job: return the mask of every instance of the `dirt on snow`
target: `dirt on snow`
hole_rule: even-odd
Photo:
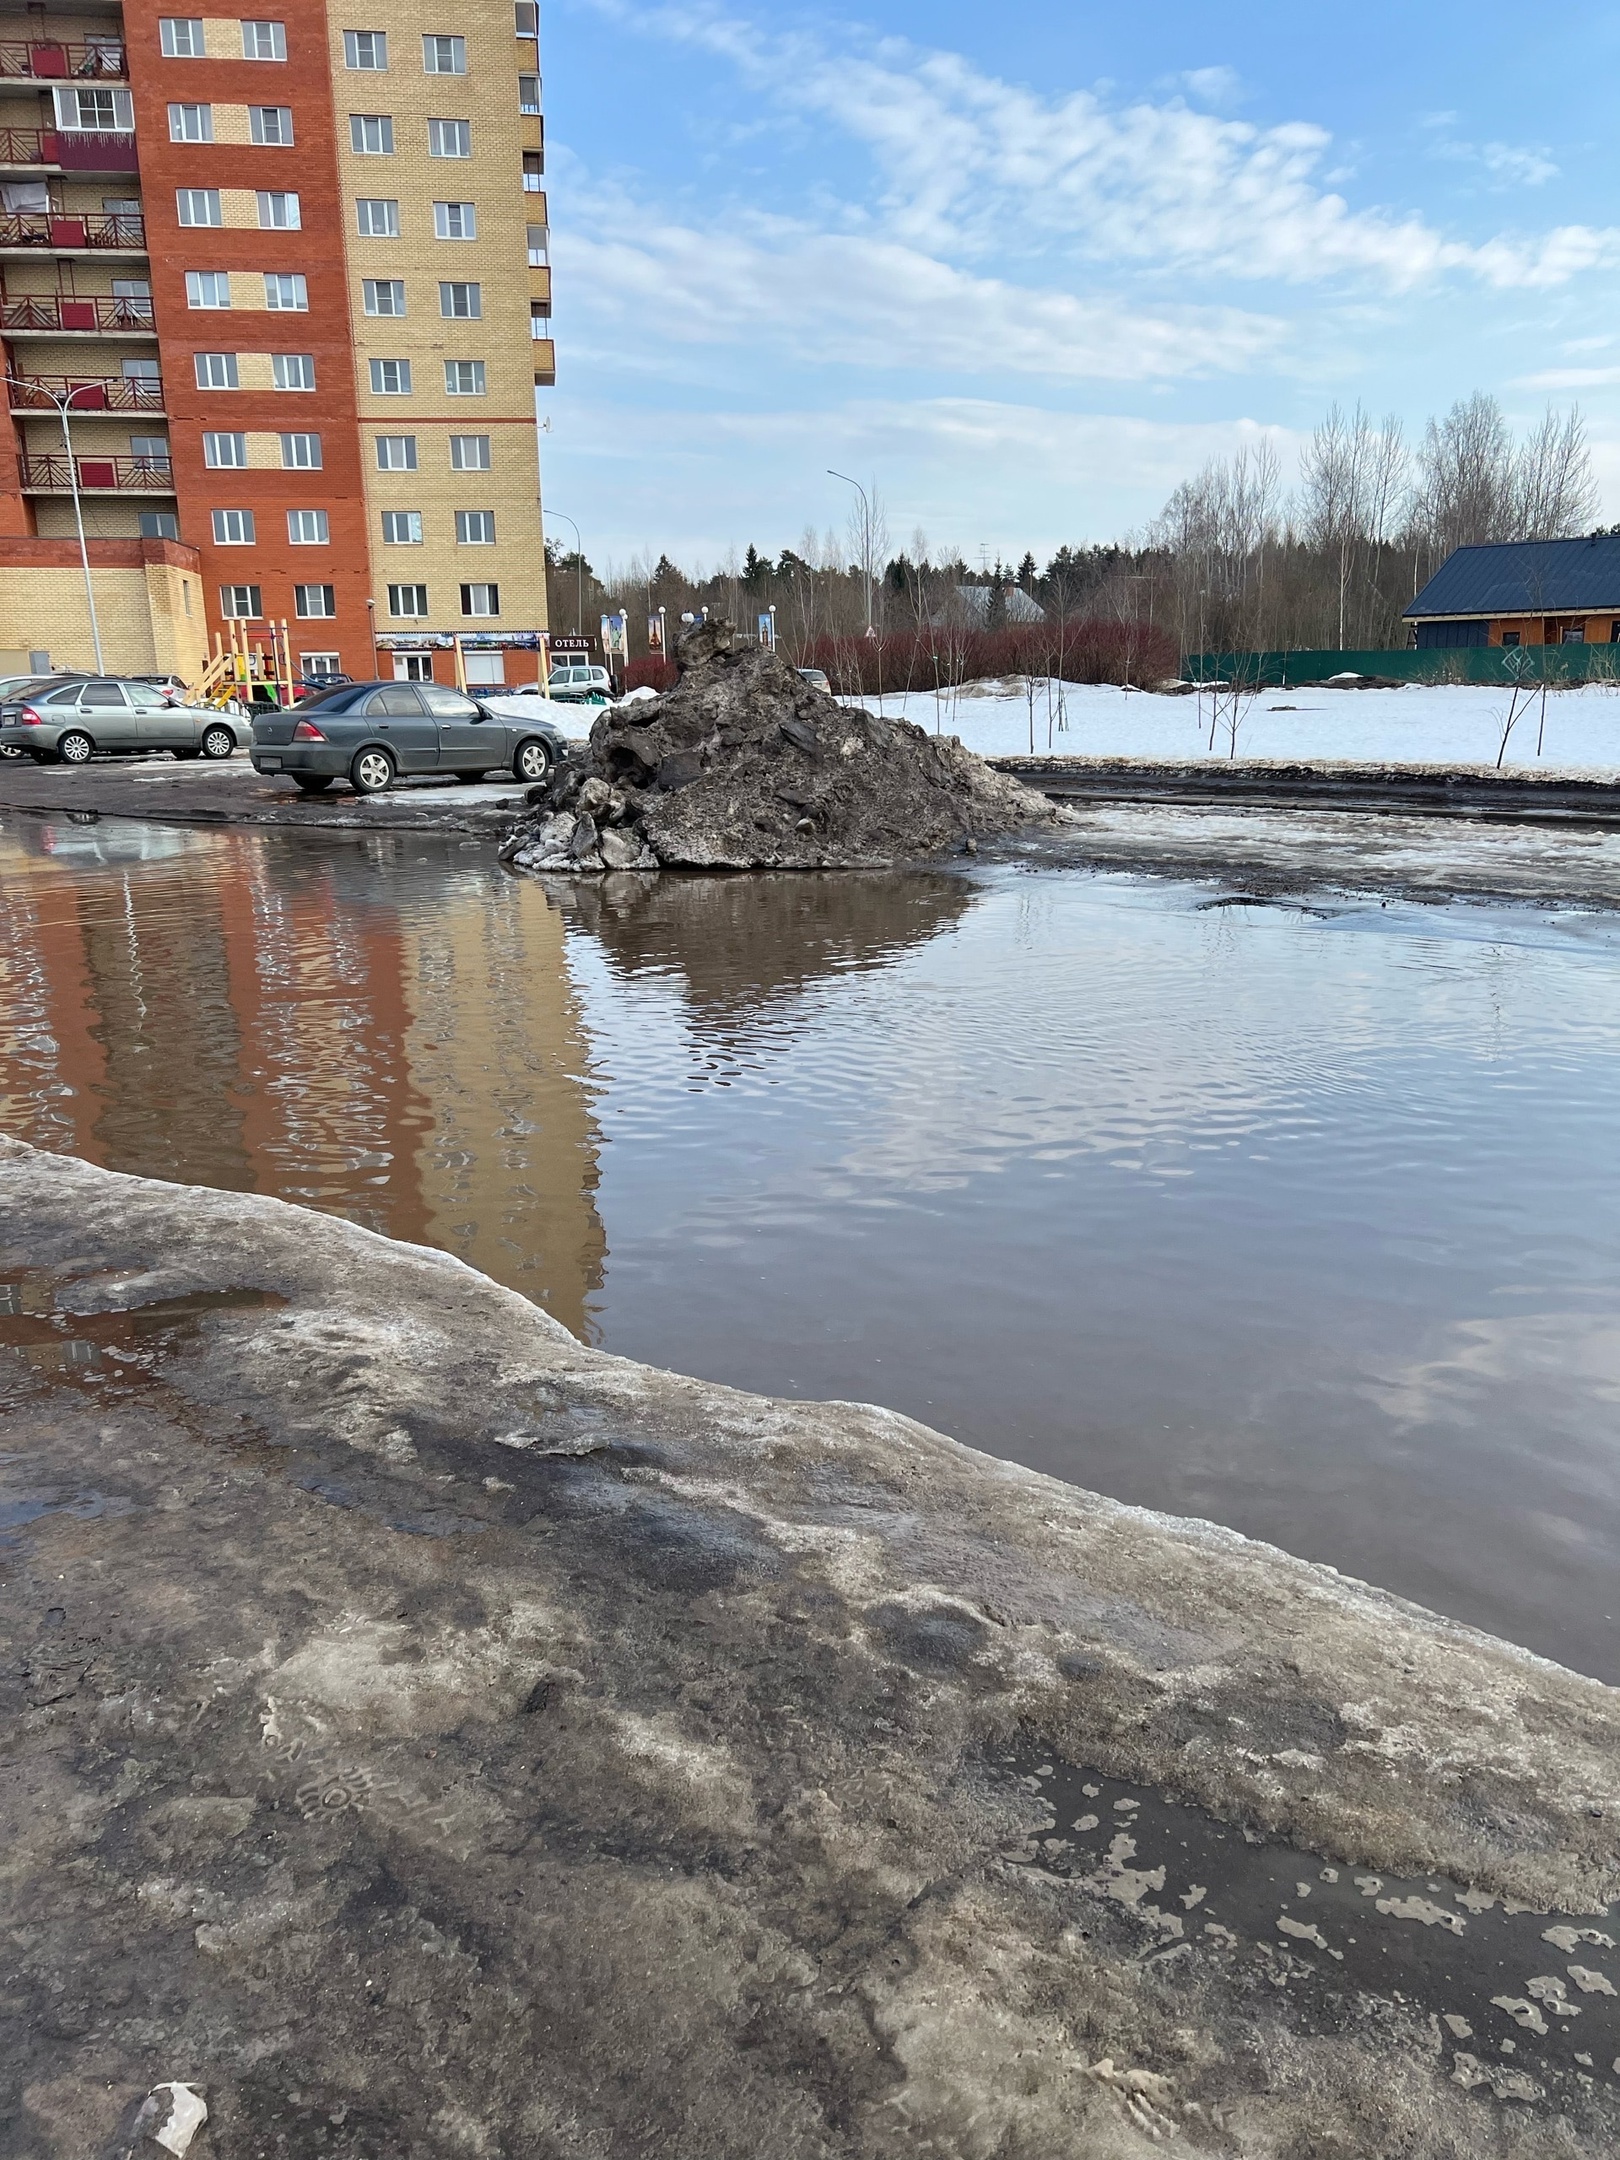
[[[522,870],[574,873],[621,869],[865,868],[934,854],[1032,824],[1052,825],[1061,815],[1043,796],[996,772],[952,737],[934,737],[915,724],[844,706],[771,651],[737,644],[730,624],[706,621],[684,635],[676,652],[681,675],[673,691],[609,707],[595,722],[587,750],[531,795],[531,806],[502,845],[503,858]]]

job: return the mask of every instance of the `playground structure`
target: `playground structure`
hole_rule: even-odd
[[[285,619],[268,623],[266,630],[250,638],[246,627],[235,622],[227,623],[228,643],[215,632],[214,653],[193,693],[194,702],[221,709],[234,704],[249,708],[258,703],[280,709],[295,703],[298,678],[294,673],[289,625]]]

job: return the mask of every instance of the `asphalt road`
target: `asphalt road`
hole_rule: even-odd
[[[12,760],[0,761],[0,809],[127,817],[175,823],[297,826],[313,829],[450,830],[493,835],[504,830],[524,801],[524,790],[506,773],[472,786],[431,775],[405,779],[381,796],[359,797],[340,785],[323,797],[302,797],[290,780],[258,775],[243,753],[224,761],[176,762],[165,755],[97,760],[85,769]]]

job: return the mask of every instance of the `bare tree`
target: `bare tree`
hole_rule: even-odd
[[[1419,455],[1420,476],[1415,515],[1442,551],[1514,537],[1517,523],[1514,449],[1509,429],[1496,399],[1481,391],[1466,400],[1459,400],[1441,420],[1429,419]]]
[[[1550,403],[1540,424],[1524,441],[1514,462],[1514,535],[1525,539],[1566,537],[1587,530],[1596,516],[1599,498],[1586,440],[1584,420],[1577,406],[1561,419]]]

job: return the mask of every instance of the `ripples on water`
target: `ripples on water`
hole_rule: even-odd
[[[395,834],[340,841],[18,822],[0,831],[0,1074],[8,1130],[121,1168],[279,1194],[460,1253],[611,1349],[765,1391],[881,1400],[988,1450],[1152,1507],[1213,1516],[1617,1680],[1620,1394],[1618,925],[1612,917],[1471,906],[1209,907],[1207,889],[1046,870],[939,876],[632,881],[558,897],[504,875],[481,846]]]

